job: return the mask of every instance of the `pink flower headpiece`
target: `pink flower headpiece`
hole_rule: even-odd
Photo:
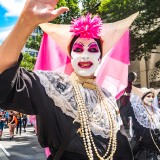
[[[91,14],[87,14],[85,18],[85,16],[83,16],[77,19],[73,19],[75,20],[71,21],[72,25],[70,27],[70,32],[73,32],[73,36],[80,36],[80,38],[88,38],[86,39],[95,38],[99,38],[100,33],[102,29],[102,25],[103,25],[101,18],[97,16],[94,16],[93,19]]]

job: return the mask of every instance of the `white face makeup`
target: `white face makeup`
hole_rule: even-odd
[[[153,104],[154,98],[154,94],[152,93],[150,93],[146,95],[143,100],[145,105],[150,106],[154,105]]]
[[[72,58],[71,59],[72,66],[74,70],[78,75],[83,76],[92,76],[95,72],[98,67],[98,66],[100,62],[100,56],[101,54],[98,46],[96,41],[93,39],[88,39],[90,40],[83,38],[78,38],[75,42],[72,48],[71,55]]]

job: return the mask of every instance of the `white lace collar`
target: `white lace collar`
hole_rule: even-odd
[[[152,116],[152,120],[150,120],[149,116],[145,108],[144,107],[146,106],[143,106],[142,102],[138,96],[132,95],[131,98],[131,102],[133,109],[135,117],[139,123],[141,125],[146,128],[156,129],[160,129],[160,109],[156,107],[153,107],[154,111],[154,115]]]
[[[36,71],[35,73],[39,76],[41,83],[44,87],[47,94],[54,102],[56,106],[60,107],[63,112],[64,113],[79,122],[77,114],[77,105],[74,98],[73,88],[67,75],[48,71]],[[110,126],[109,128],[108,118],[104,108],[97,104],[97,99],[95,91],[91,90],[81,87],[81,92],[83,97],[91,119],[90,120],[90,125],[92,132],[96,135],[100,135],[104,138],[108,138],[109,136]],[[117,123],[117,132],[120,128],[120,125],[122,125],[122,122],[120,116],[116,114],[117,105],[115,99],[108,92],[104,91],[105,94],[108,98],[109,107],[111,108],[113,117],[116,119]]]

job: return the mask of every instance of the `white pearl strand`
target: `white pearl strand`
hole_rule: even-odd
[[[108,105],[107,98],[99,87],[97,88],[98,94],[99,95],[101,96],[101,105],[105,107],[105,109],[107,112],[109,122],[110,126],[110,137],[109,141],[108,148],[104,156],[102,157],[104,158],[106,157],[110,150],[111,143],[112,145],[112,151],[110,155],[107,159],[108,160],[111,158],[112,159],[117,147],[117,130],[116,121],[112,115],[111,113],[113,113],[109,110]]]
[[[107,106],[107,99],[99,87],[97,87],[97,96],[99,96],[101,106],[105,106],[105,108],[107,112],[109,122],[110,130],[110,134],[108,146],[107,150],[103,157],[102,158],[98,152],[98,151],[94,142],[90,127],[89,122],[89,117],[87,113],[87,109],[86,109],[84,101],[79,88],[78,78],[74,72],[71,76],[71,82],[72,82],[75,93],[75,97],[77,104],[78,111],[81,127],[83,140],[86,152],[89,159],[90,160],[94,160],[93,152],[92,150],[92,146],[97,156],[100,160],[104,160],[107,155],[108,155],[109,151],[111,151],[110,155],[105,159],[108,160],[112,160],[113,158],[113,156],[116,150],[117,144],[116,129],[116,125],[115,120],[111,114],[108,107]]]

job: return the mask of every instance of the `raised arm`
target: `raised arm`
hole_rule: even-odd
[[[68,11],[68,7],[62,7],[55,10],[54,10],[56,5],[58,2],[58,0],[26,0],[26,2],[21,14],[16,24],[11,32],[6,39],[2,44],[0,47],[0,73],[1,73],[8,68],[17,62],[18,57],[29,36],[37,26],[41,23],[47,22],[53,20],[66,11]]]

